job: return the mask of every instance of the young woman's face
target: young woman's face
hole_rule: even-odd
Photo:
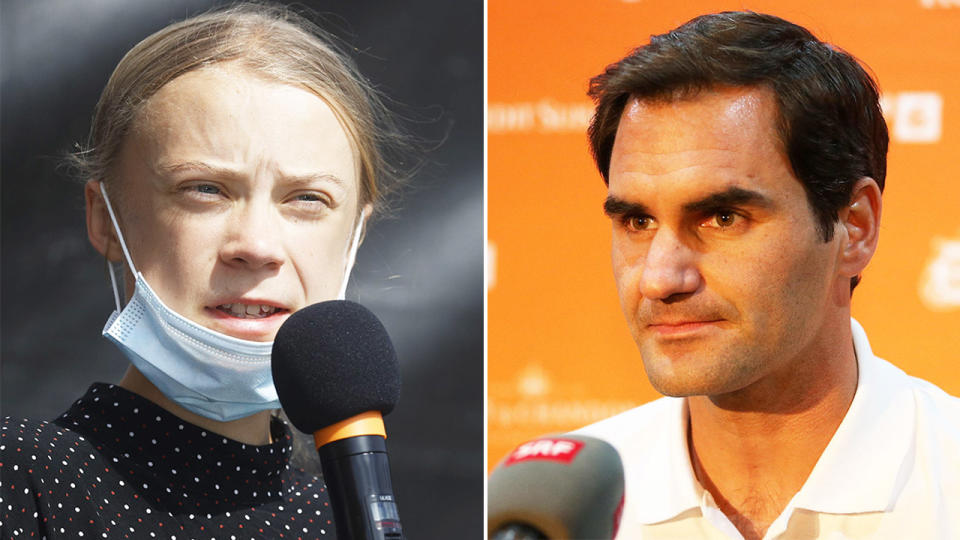
[[[248,340],[271,341],[288,314],[310,304],[335,298],[345,276],[346,255],[359,220],[357,158],[347,136],[328,104],[304,89],[265,80],[227,62],[190,72],[168,83],[142,107],[121,149],[110,194],[134,264],[164,303],[181,315],[215,331]],[[127,295],[132,295],[134,279],[128,275]]]

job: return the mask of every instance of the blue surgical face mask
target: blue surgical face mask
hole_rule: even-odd
[[[122,307],[117,282],[112,264],[108,265],[117,307],[107,321],[102,333],[117,345],[138,370],[145,376],[167,397],[192,412],[219,421],[228,421],[248,416],[263,410],[280,408],[280,404],[273,383],[270,362],[273,343],[244,340],[213,331],[187,319],[166,306],[147,283],[143,275],[136,270],[102,182],[100,188],[130,270],[136,278],[134,293],[127,305]],[[345,269],[338,298],[343,299],[365,221],[362,213],[345,256]]]

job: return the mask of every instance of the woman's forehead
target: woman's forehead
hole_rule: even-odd
[[[150,163],[169,167],[181,162],[214,162],[252,171],[268,168],[282,169],[288,174],[298,176],[322,174],[337,176],[346,184],[356,185],[358,179],[355,151],[337,116],[323,99],[302,88],[269,80],[236,66],[215,65],[186,73],[167,84],[145,103],[138,114],[130,134],[131,141]]]

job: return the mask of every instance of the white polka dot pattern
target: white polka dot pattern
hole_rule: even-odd
[[[336,538],[323,480],[290,467],[291,439],[289,427],[277,418],[271,426],[275,443],[253,447],[220,436],[183,421],[137,395],[116,386],[97,383],[63,415],[51,423],[4,418],[0,433],[0,507],[2,538],[72,539],[77,538],[176,538],[187,539]]]

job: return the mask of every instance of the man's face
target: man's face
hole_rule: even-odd
[[[358,217],[358,183],[355,155],[345,133],[326,102],[304,89],[264,80],[228,63],[192,71],[168,83],[141,109],[121,149],[112,201],[134,263],[163,302],[176,312],[210,329],[243,339],[269,342],[291,312],[316,302],[335,298],[344,277],[345,255]],[[128,295],[132,294],[132,280],[128,274]]]
[[[836,310],[838,240],[823,243],[801,184],[794,176],[775,129],[776,107],[773,94],[766,89],[722,88],[702,92],[689,99],[669,103],[630,101],[624,110],[612,153],[606,211],[613,221],[612,258],[621,304],[653,386],[666,395],[718,395],[738,391],[767,376],[788,371],[823,345],[827,314]]]

